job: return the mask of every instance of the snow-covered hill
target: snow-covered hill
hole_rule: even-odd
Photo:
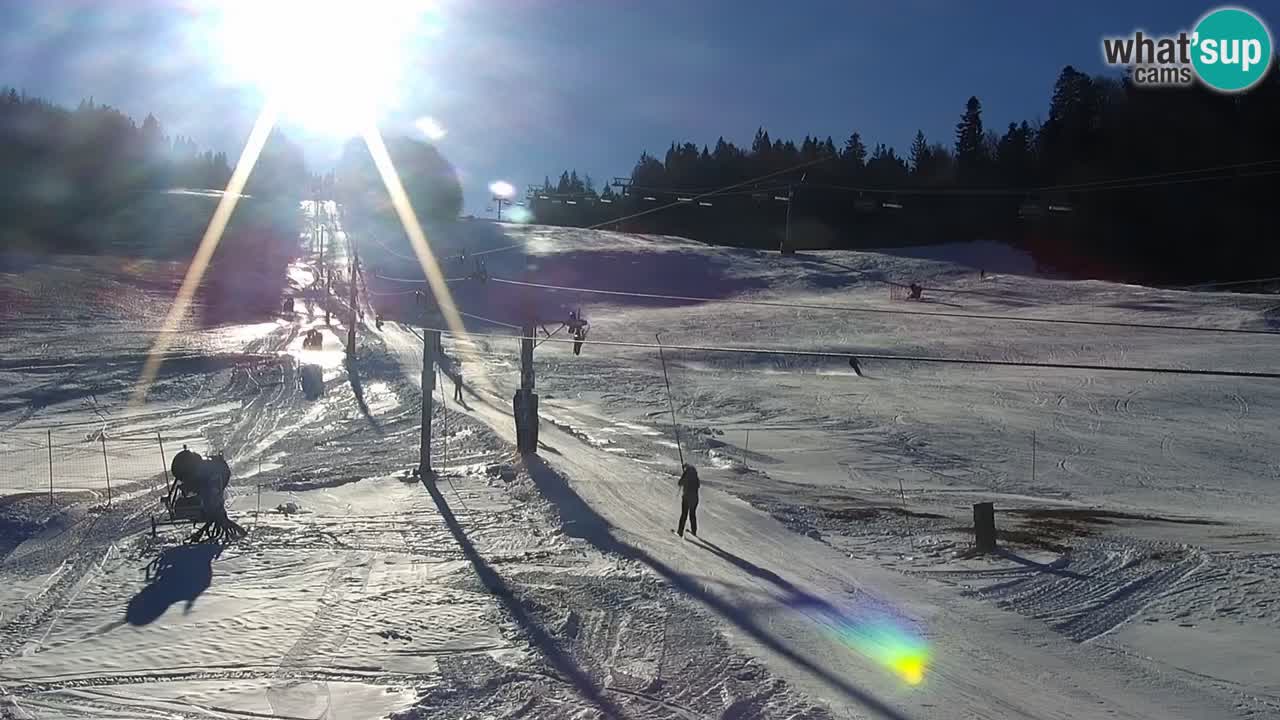
[[[520,378],[511,325],[536,319],[554,330],[572,307],[591,321],[590,341],[754,348],[1114,365],[1277,371],[1280,335],[1196,332],[1187,327],[1270,330],[1278,302],[1267,296],[1183,292],[1039,277],[1025,255],[995,244],[946,245],[879,252],[812,252],[790,257],[664,238],[546,227],[466,223],[430,235],[443,254],[451,289],[471,329],[491,336],[445,339],[447,353],[461,360],[466,403],[447,401],[453,384],[441,376],[433,453],[446,478],[426,486],[399,477],[416,462],[421,341],[407,324],[361,325],[359,362],[341,363],[342,317],[318,351],[301,349],[302,331],[324,325],[321,313],[194,329],[170,350],[179,355],[144,408],[124,408],[160,313],[139,274],[69,260],[12,268],[0,288],[23,303],[0,337],[4,354],[0,452],[38,447],[47,424],[96,421],[105,432],[177,431],[226,449],[236,471],[231,510],[252,533],[229,548],[181,548],[147,533],[155,496],[142,492],[106,509],[90,498],[9,494],[0,506],[0,709],[17,717],[383,717],[864,717],[1270,717],[1280,715],[1277,513],[1279,383],[1263,379],[863,360],[859,377],[843,359],[667,349],[677,437],[656,350],[588,342],[579,357],[558,336],[535,351],[543,425],[538,459],[512,453],[511,395]],[[402,317],[420,275],[406,246],[360,238],[371,310]],[[677,538],[675,479],[680,454],[704,475],[698,537]],[[972,502],[995,501],[1002,552],[984,557],[969,554]],[[301,362],[324,366],[327,394],[313,403],[294,384]],[[915,281],[926,288],[922,301],[892,300],[890,287]],[[1012,318],[1101,320],[1114,326],[1010,322]],[[533,287],[512,282],[643,293],[641,297]],[[103,338],[92,357],[78,350],[83,335]],[[310,283],[310,269],[296,266],[296,288]],[[469,279],[482,258],[489,280]]]

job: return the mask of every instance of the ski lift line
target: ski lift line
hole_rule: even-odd
[[[788,168],[770,173],[704,193],[694,195],[687,201],[677,201],[647,209],[642,211],[589,226],[583,229],[592,230],[623,222],[685,204],[685,202],[695,202],[722,194],[775,177],[835,159],[837,155],[824,155],[824,156],[795,165]]]
[[[1254,279],[1230,281],[1201,283],[1192,285],[1180,286],[1173,288],[1179,290],[1191,290],[1203,288],[1222,287],[1274,282],[1280,281],[1280,276],[1272,277]]]
[[[400,278],[384,276],[375,273],[374,277],[378,279],[387,281],[414,284],[424,284],[428,282],[426,279],[420,279]],[[469,279],[468,277],[459,277],[455,278],[447,278],[443,281],[447,283],[454,282],[460,282]]]
[[[377,292],[366,288],[366,293],[371,296],[378,297],[387,297],[400,296],[418,293],[418,290],[408,290],[393,292]]]
[[[699,302],[795,309],[875,314],[921,316],[1012,322],[1051,324],[1060,324],[1157,330],[1219,333],[1229,334],[1280,335],[1280,331],[1256,329],[1185,326],[1093,320],[1079,320],[1056,318],[1035,318],[938,311],[938,312],[802,303],[760,300],[741,300],[593,289],[520,281],[491,277],[492,282],[554,290],[651,299],[660,299],[684,302]]]
[[[728,194],[732,191],[775,177],[834,159],[837,155],[825,155],[819,158],[807,161],[785,169],[776,171],[760,176],[703,193],[693,195],[690,201],[696,201],[710,197]],[[584,230],[596,230],[640,217],[686,204],[685,202],[678,201],[658,206],[582,228]],[[484,255],[526,247],[528,243],[520,243],[469,253],[468,256],[475,256]]]
[[[1113,184],[1180,176],[1184,175],[1220,172],[1275,164],[1280,163],[1280,158],[1246,162],[1197,169],[1189,169],[1107,180],[1100,180],[1074,184],[1066,184],[1041,188],[1037,191],[1048,191],[1067,190]]]
[[[1158,186],[1166,183],[1145,185],[1140,182],[1189,175],[1199,175],[1279,164],[1280,158],[1208,167],[1075,183],[1023,188],[943,188],[850,186],[819,183],[805,183],[806,187],[867,193],[914,195],[939,195],[1014,196],[1048,192],[1091,189],[1126,189],[1135,187]],[[707,194],[725,195],[766,193],[782,190],[791,186],[784,184],[761,188],[749,188],[736,193],[727,192],[729,188],[736,188],[765,178],[759,178],[719,190],[705,189]],[[661,194],[698,194],[703,188],[666,188],[654,186],[631,185],[629,190]],[[1256,176],[1252,174],[1236,174],[1214,177],[1193,178],[1186,181],[1208,181]],[[566,195],[552,194],[547,197],[570,197]],[[1260,174],[1272,174],[1268,171]]]
[[[1123,190],[1139,189],[1206,182],[1228,181],[1246,178],[1270,176],[1280,174],[1280,169],[1274,169],[1224,175],[1166,180],[1155,182],[1146,182],[1123,185],[1109,185],[1102,187],[1080,189],[1075,192]]]
[[[1115,184],[1140,180],[1191,174],[1215,172],[1280,163],[1280,159],[1268,160],[1159,174],[1097,181],[1076,184],[1013,189],[911,188],[857,187],[824,184],[806,183],[808,187],[825,189],[886,194],[915,195],[1024,196],[1035,193],[1095,188],[1102,190],[1116,190],[1231,179],[1279,174],[1280,170],[1212,177],[1193,178],[1170,182],[1124,185]],[[829,155],[791,167],[693,196],[693,201],[715,196],[728,195],[731,191],[832,159],[836,157]],[[680,200],[581,228],[587,230],[595,230],[686,204]],[[524,242],[468,253],[467,256],[481,256],[526,247]],[[443,259],[455,259],[463,255],[452,255]],[[765,191],[755,187],[752,193]]]
[[[502,320],[495,320],[491,318],[483,318],[483,316],[475,315],[458,310],[458,315],[462,315],[465,318],[470,318],[473,320],[480,320],[481,323],[488,323],[494,325],[499,325],[499,327],[516,329],[520,329],[520,325],[513,325],[510,323],[503,323]]]
[[[388,253],[398,258],[417,263],[417,259],[398,252],[392,249],[378,240],[375,235],[371,234],[366,237]]]
[[[785,349],[715,346],[676,345],[663,343],[661,347],[665,349],[715,353],[748,354],[845,359],[855,357],[860,360],[876,360],[890,362],[907,362],[1078,370],[1248,378],[1261,379],[1280,379],[1280,372],[1268,372],[1144,366],[1116,366],[1068,363],[1040,362],[877,353],[854,351],[791,350]],[[650,349],[658,349],[660,344],[623,341],[589,340],[583,344]],[[547,342],[574,343],[574,339],[546,338]],[[538,339],[512,335],[507,337],[514,340]],[[457,337],[458,333],[441,329],[440,333]]]
[[[929,196],[1010,197],[1015,197],[1056,192],[1101,192],[1229,180],[1280,174],[1280,169],[1148,182],[1127,182],[1123,180],[1098,181],[1097,183],[1068,186],[1053,186],[1017,189],[978,188],[863,187],[813,183],[806,183],[806,187],[817,189],[885,195],[895,195],[912,197]],[[1181,174],[1189,174],[1196,171],[1187,171]]]

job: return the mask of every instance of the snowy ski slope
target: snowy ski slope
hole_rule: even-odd
[[[472,329],[492,336],[444,342],[467,382],[463,408],[447,400],[453,384],[441,377],[433,454],[445,478],[428,487],[401,476],[415,464],[422,342],[411,325],[372,326],[372,311],[394,316],[420,276],[400,246],[384,238],[360,240],[369,289],[357,365],[342,363],[343,318],[329,331],[313,308],[252,324],[194,328],[171,352],[207,360],[176,359],[143,412],[123,406],[164,305],[153,276],[70,257],[5,269],[0,286],[17,309],[0,332],[4,441],[52,424],[93,421],[107,433],[174,429],[227,451],[236,472],[231,509],[252,534],[228,548],[178,547],[178,533],[149,538],[154,496],[142,490],[105,509],[96,495],[4,495],[0,517],[0,715],[19,717],[628,717],[633,718],[1280,717],[1276,425],[1280,380],[862,360],[860,378],[843,359],[666,350],[681,450],[704,474],[699,538],[675,536],[677,445],[656,350],[589,343],[576,358],[561,334],[535,351],[543,443],[537,458],[516,458],[509,402],[519,380],[517,342],[500,336],[532,315],[553,329],[570,307],[583,309],[595,341],[746,347],[1117,365],[1272,371],[1280,369],[1280,336],[1201,332],[1185,328],[1277,329],[1274,297],[1172,291],[1037,276],[1030,260],[999,245],[940,246],[882,253],[804,253],[794,258],[661,238],[559,228],[466,223],[430,234],[444,256],[466,247],[469,258],[444,261],[451,288]],[[971,503],[995,501],[1002,552],[986,558],[969,555]],[[1093,326],[815,309],[814,305],[1182,327]],[[301,363],[323,366],[327,395],[308,402],[295,380]],[[678,301],[530,287],[505,281],[683,296]],[[891,301],[887,281],[926,285],[924,302]],[[326,333],[321,351],[302,350],[301,335],[313,326]],[[309,283],[310,267],[292,268],[296,289]],[[491,279],[465,280],[481,257]],[[86,333],[101,351],[81,352]]]

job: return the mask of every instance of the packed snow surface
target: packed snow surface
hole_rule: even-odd
[[[1280,457],[1280,380],[879,360],[874,355],[921,355],[1082,365],[1280,371],[1280,336],[1207,329],[1280,330],[1280,303],[1272,296],[1178,291],[1047,277],[1023,253],[992,243],[782,256],[653,236],[472,222],[430,233],[472,336],[445,335],[447,362],[435,383],[432,453],[438,480],[417,480],[423,340],[405,312],[421,274],[406,243],[358,238],[365,270],[355,363],[343,355],[349,317],[301,301],[317,273],[310,255],[289,269],[298,311],[229,324],[188,319],[144,405],[128,403],[181,268],[99,258],[21,258],[0,263],[0,457],[9,458],[0,472],[0,717],[581,718],[1280,718]],[[150,527],[164,480],[154,434],[166,443],[225,453],[234,471],[229,510],[250,536],[227,546],[183,545],[187,526]],[[579,356],[561,331],[534,351],[542,424],[537,457],[516,455],[510,400],[521,379],[515,326],[532,320],[554,333],[570,309],[583,311],[591,330]],[[700,469],[699,535],[677,536],[679,457]],[[995,502],[1000,546],[994,555],[972,553],[972,503]],[[321,368],[327,392],[309,401],[297,380],[304,364]],[[829,357],[689,350],[678,347],[815,350]],[[344,268],[347,237],[336,232],[326,258]],[[125,473],[107,497],[100,456]],[[917,281],[923,299],[905,302],[890,288]],[[1104,321],[1110,326],[1011,321],[1016,319]],[[321,348],[302,348],[309,328],[322,330]],[[467,279],[482,257],[489,280]],[[465,402],[452,401],[460,371]]]

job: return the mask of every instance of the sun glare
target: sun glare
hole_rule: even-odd
[[[257,85],[281,110],[282,120],[321,134],[347,135],[358,133],[397,100],[412,31],[427,11],[425,0],[314,0],[305,3],[286,0],[260,0],[256,2],[219,3],[218,53],[237,81]]]
[[[434,142],[443,139],[447,134],[447,130],[435,119],[429,116],[425,116],[418,119],[415,123],[416,128],[429,140]]]

